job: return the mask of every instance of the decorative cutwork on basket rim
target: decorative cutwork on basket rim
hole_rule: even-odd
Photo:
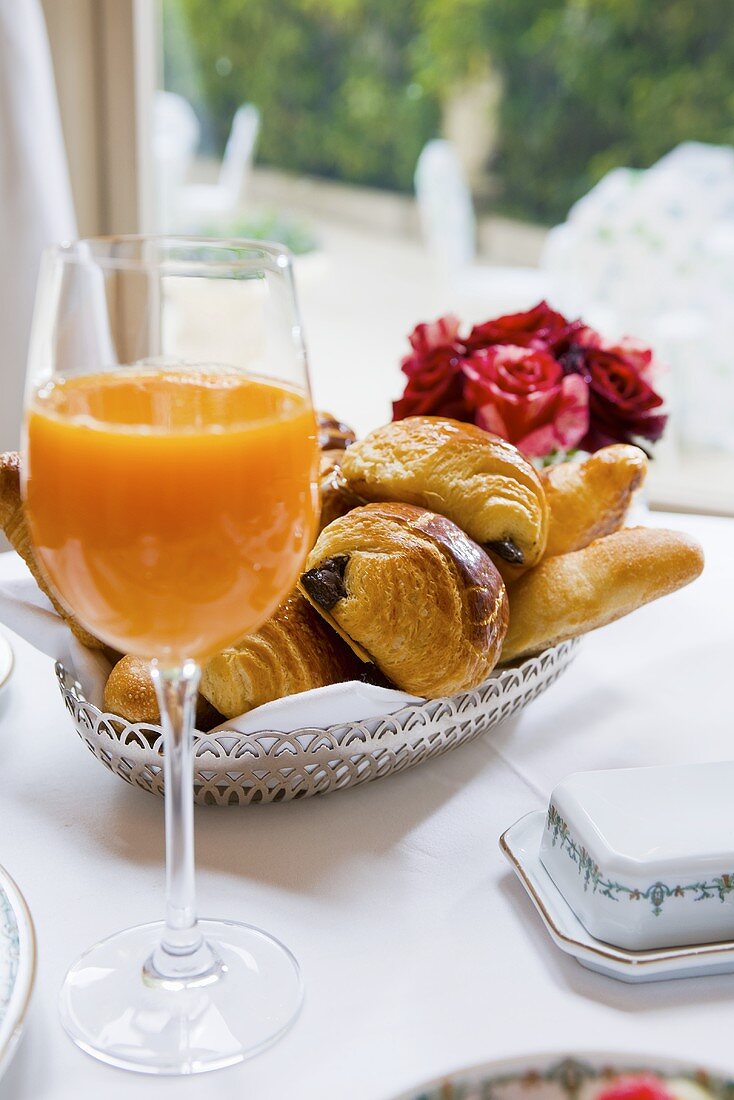
[[[474,690],[453,696],[407,705],[390,714],[353,723],[342,723],[324,727],[306,727],[287,733],[267,730],[245,735],[233,730],[195,734],[195,799],[202,804],[235,804],[292,800],[352,786],[411,767],[469,741],[517,711],[550,686],[575,656],[578,639],[573,639],[496,673]],[[100,710],[84,698],[82,688],[61,663],[56,663],[56,675],[65,705],[85,745],[106,767],[131,784],[162,795],[162,732],[159,726],[130,722]]]

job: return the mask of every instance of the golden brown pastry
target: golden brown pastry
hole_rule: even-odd
[[[317,415],[318,425],[318,437],[319,447],[323,450],[344,450],[356,440],[356,434],[350,426],[337,420],[332,414],[324,411],[319,411]]]
[[[105,687],[103,704],[106,712],[119,716],[133,723],[156,724],[160,723],[160,713],[154,685],[151,676],[148,661],[127,654],[118,662],[110,673]],[[207,730],[218,724],[223,718],[200,693],[197,698],[196,717],[196,727],[201,730]]]
[[[593,541],[617,530],[622,526],[634,493],[643,483],[647,470],[647,457],[640,448],[626,444],[618,444],[602,448],[582,462],[569,462],[550,467],[540,472],[550,512],[546,557],[568,553],[583,548]]]
[[[639,528],[620,530],[576,552],[547,559],[523,576],[510,589],[510,624],[502,651],[502,663],[538,652],[569,638],[586,633],[620,618],[641,606],[686,585],[701,573],[704,561],[701,546],[686,534],[666,530]]]
[[[382,426],[348,448],[342,462],[342,470],[352,491],[367,501],[399,501],[427,508],[451,519],[475,541],[502,561],[529,568],[541,559],[546,545],[548,513],[544,492],[537,472],[515,447],[473,425],[436,417],[412,417]]]
[[[226,717],[240,715],[262,704],[296,693],[360,677],[363,671],[360,662],[338,636],[326,625],[301,594],[297,590],[279,607],[271,618],[256,632],[214,658],[204,667],[200,688],[203,695]]]
[[[334,626],[362,660],[374,662],[393,684],[406,692],[428,697],[448,695],[476,686],[488,676],[497,661],[509,618],[505,585],[488,555],[449,519],[412,505],[387,503],[363,506],[334,521],[321,533],[308,559],[299,584],[315,608]]]
[[[337,518],[344,515],[358,505],[364,503],[350,489],[341,470],[341,462],[345,452],[341,450],[327,450],[322,452],[320,471],[320,512],[319,531]]]
[[[20,488],[20,456],[14,452],[8,452],[0,455],[0,525],[12,546],[25,562],[40,588],[49,599],[58,613],[65,621],[75,636],[83,645],[93,649],[105,649],[104,644],[85,629],[60,603],[47,584],[39,567],[32,544]]]

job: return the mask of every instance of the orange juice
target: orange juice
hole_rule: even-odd
[[[120,651],[174,662],[186,657],[204,659],[261,625],[293,586],[312,538],[315,523],[317,454],[314,417],[308,399],[294,390],[219,367],[154,369],[133,367],[50,382],[36,393],[27,418],[27,500],[32,535],[43,569],[62,600],[89,630]]]

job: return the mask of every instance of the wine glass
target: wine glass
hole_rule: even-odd
[[[293,1023],[303,997],[297,960],[277,939],[249,925],[227,920],[197,920],[195,906],[193,818],[193,723],[201,663],[261,625],[293,587],[315,532],[317,456],[316,431],[289,254],[280,246],[248,241],[139,237],[92,239],[49,249],[42,262],[30,348],[24,447],[24,494],[36,552],[45,575],[65,607],[108,648],[150,660],[164,729],[166,861],[166,920],[119,932],[91,948],[70,968],[60,994],[61,1022],[78,1045],[101,1061],[146,1073],[188,1074],[231,1065],[271,1044]]]

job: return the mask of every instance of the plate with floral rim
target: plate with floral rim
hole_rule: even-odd
[[[4,869],[0,866],[0,1078],[8,1065],[16,1049],[23,1030],[34,983],[36,967],[36,945],[34,928],[28,907],[17,885]]]
[[[728,1074],[666,1057],[636,1054],[587,1052],[565,1054],[557,1051],[485,1063],[436,1078],[399,1095],[391,1100],[730,1100],[734,1083]]]

